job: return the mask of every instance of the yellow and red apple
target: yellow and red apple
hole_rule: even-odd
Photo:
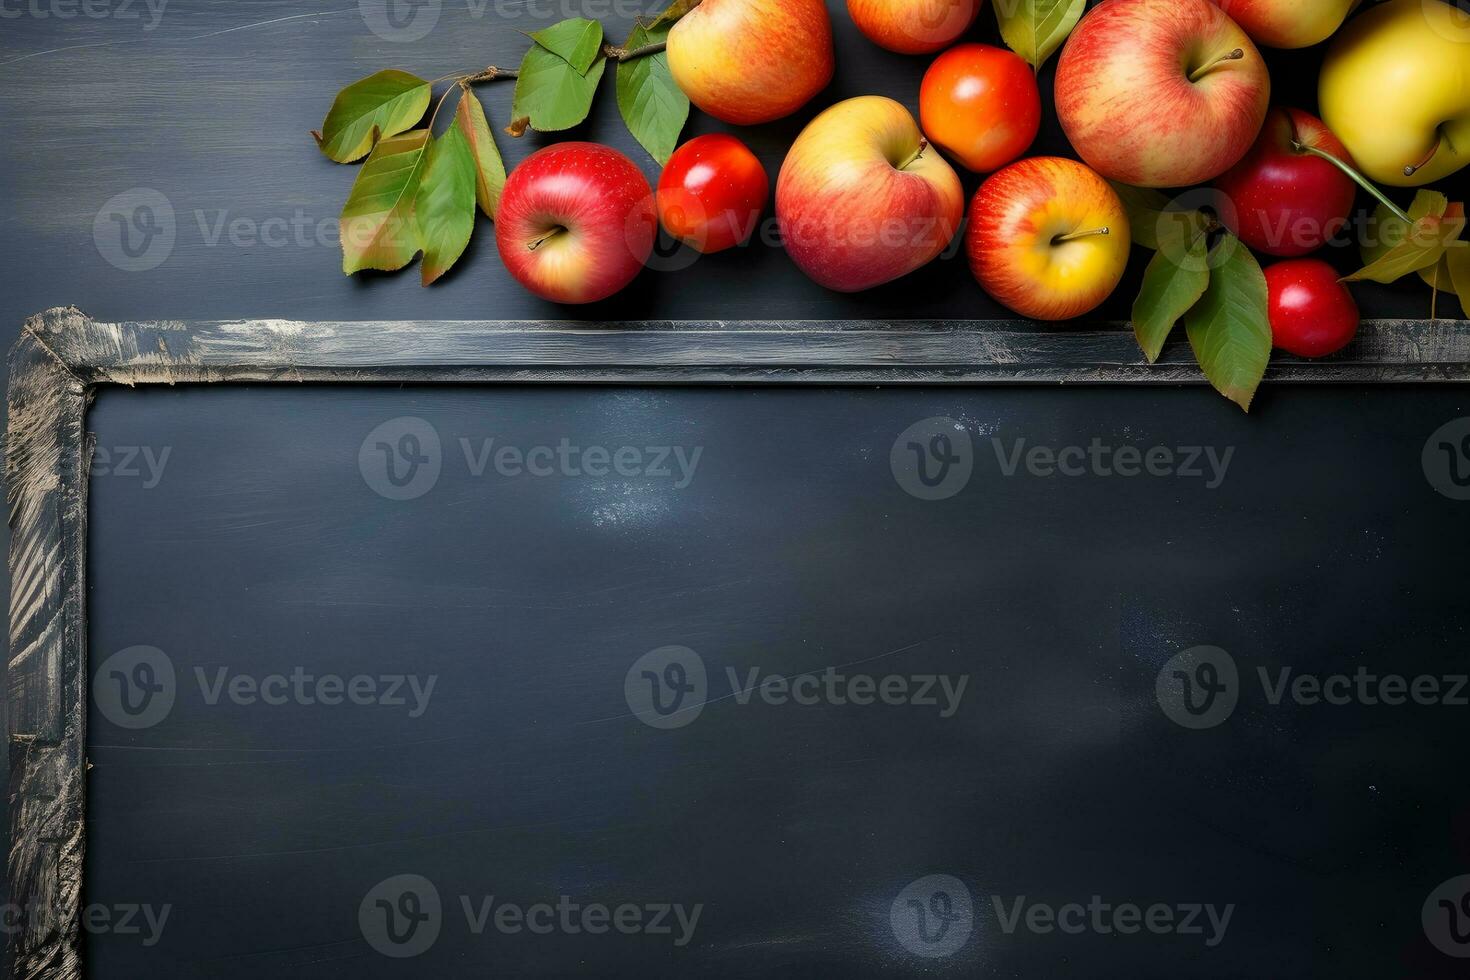
[[[1050,156],[1020,160],[992,175],[978,190],[972,203],[965,245],[971,268],[981,287],[996,300],[1019,314],[1040,320],[1061,320],[1076,317],[1095,309],[1116,289],[1130,256],[1130,226],[1119,196],[1101,176],[1079,162]]]
[[[983,0],[847,0],[848,11],[857,27],[874,43],[888,50],[903,54],[922,54],[936,52],[954,43],[974,22],[983,4]]]
[[[1258,44],[1285,49],[1303,48],[1320,43],[1336,32],[1360,0],[1214,0]]]
[[[1348,23],[1329,48],[1319,81],[1319,102],[1323,121],[1341,139],[1368,178],[1395,186],[1419,186],[1445,179],[1470,163],[1470,19],[1458,9],[1439,0],[1391,0],[1368,9]]]
[[[1270,83],[1266,65],[1248,36],[1223,11],[1208,0],[1106,0],[1085,16],[1066,43],[1058,67],[1055,88],[1056,109],[1064,131],[1082,159],[1106,178],[1142,187],[1181,187],[1209,181],[1234,165],[1249,150],[1262,126],[1269,105]]]
[[[849,292],[870,288],[906,275],[940,255],[959,229],[964,209],[963,189],[955,172],[936,150],[929,147],[910,113],[899,103],[881,96],[865,96],[842,101],[819,114],[798,136],[781,167],[776,190],[776,212],[784,244],[793,261],[813,280],[830,289]]]
[[[754,125],[785,117],[803,106],[832,80],[835,62],[831,23],[824,0],[704,0],[675,23],[667,38],[668,65],[677,85],[699,109],[723,121],[740,125]]]

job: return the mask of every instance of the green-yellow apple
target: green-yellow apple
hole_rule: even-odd
[[[675,80],[694,105],[729,124],[750,125],[773,121],[796,111],[830,83],[835,63],[831,23],[824,0],[705,0],[676,22],[667,38],[668,65]]]
[[[1373,180],[1396,186],[1419,186],[1443,179],[1470,163],[1470,17],[1440,0],[1391,0],[1357,15],[1331,43],[1318,84],[1322,119],[1345,144],[1364,173]]]
[[[1055,96],[1057,113],[1064,130],[1082,159],[1105,177],[1140,187],[1181,187],[1209,181],[1237,163],[1250,148],[1263,124],[1269,104],[1270,82],[1265,62],[1247,35],[1223,11],[1208,0],[1106,0],[1086,15],[1066,43],[1057,69]]]
[[[1076,161],[1049,156],[1021,160],[993,174],[974,196],[965,245],[972,271],[983,289],[999,302],[1022,315],[1041,320],[1067,320],[1093,310],[1111,294],[1121,279],[1130,253],[1130,225],[1119,196],[1098,174]]]
[[[955,236],[963,217],[964,194],[956,173],[936,150],[929,148],[910,112],[897,102],[881,96],[864,96],[843,101],[822,112],[798,135],[781,168],[776,189],[776,212],[785,248],[799,267],[818,284],[844,293],[870,288],[903,276],[936,258]]]
[[[1291,49],[1308,47],[1324,41],[1340,28],[1348,15],[1361,0],[1214,0],[1256,43],[1276,48]]]

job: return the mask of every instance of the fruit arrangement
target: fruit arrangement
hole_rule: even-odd
[[[1330,356],[1351,343],[1359,321],[1351,283],[1416,277],[1429,286],[1432,316],[1442,291],[1470,310],[1470,250],[1463,239],[1465,206],[1443,192],[1470,161],[1470,18],[1445,0],[1011,0],[993,5],[1003,47],[969,41],[983,0],[846,0],[845,8],[819,0],[676,0],[618,46],[593,19],[571,18],[529,35],[530,46],[518,69],[490,67],[453,76],[431,113],[434,83],[399,70],[382,71],[342,90],[314,138],[335,163],[364,162],[342,213],[343,271],[401,269],[420,255],[425,286],[442,276],[463,254],[481,211],[494,222],[498,252],[511,275],[533,294],[559,304],[589,303],[612,296],[640,274],[662,232],[699,254],[751,246],[772,204],[778,244],[807,276],[826,289],[855,293],[901,278],[943,255],[962,251],[978,288],[1020,316],[1051,322],[1086,316],[1118,289],[1131,258],[1146,261],[1131,323],[1144,357],[1153,362],[1180,321],[1204,374],[1220,392],[1247,410],[1274,347],[1300,357]],[[764,125],[817,103],[835,73],[832,17],[846,14],[863,35],[886,51],[930,60],[918,91],[867,94],[822,107],[791,143],[774,181],[737,134],[716,132],[678,144],[691,106],[733,127]],[[476,85],[515,79],[507,134],[566,131],[584,121],[610,63],[620,112],[633,136],[663,168],[654,188],[636,163],[614,148],[583,142],[555,142],[533,153],[507,175]],[[1317,92],[1274,91],[1264,48],[1297,49],[1323,45]],[[1364,267],[1345,278],[1311,253],[1356,230]],[[1050,107],[1074,154],[1027,157]],[[1037,73],[1056,55],[1053,105],[1045,106]],[[439,112],[453,92],[460,96],[451,122],[435,136]],[[984,176],[967,203],[961,173]],[[1364,194],[1377,206],[1354,214]]]

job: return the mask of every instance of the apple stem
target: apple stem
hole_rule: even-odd
[[[528,250],[533,251],[538,249],[551,239],[565,232],[566,228],[558,226],[545,234],[529,242],[527,246]]]
[[[1198,68],[1189,75],[1189,82],[1197,82],[1205,75],[1218,66],[1228,61],[1235,61],[1244,59],[1245,53],[1242,48],[1236,48],[1224,55]]]
[[[1434,145],[1426,156],[1418,163],[1405,166],[1403,172],[1406,177],[1412,177],[1421,169],[1429,164],[1438,153],[1442,145],[1445,141],[1445,135],[1441,131]]]
[[[919,159],[926,148],[929,145],[927,139],[921,136],[919,142],[918,150],[910,157],[897,167],[898,170],[902,171]]]
[[[1089,230],[1075,232],[1064,235],[1058,236],[1053,240],[1053,244],[1057,244],[1087,237],[1098,236],[1105,236],[1110,234],[1110,227],[1103,227]]]
[[[1294,138],[1291,145],[1294,151],[1318,157],[1331,163],[1344,173],[1391,211],[1394,215],[1407,224],[1412,224],[1412,219],[1405,212],[1386,197],[1384,193],[1354,169],[1334,155],[1305,144]]]

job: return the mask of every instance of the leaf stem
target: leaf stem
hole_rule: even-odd
[[[605,56],[619,62],[623,62],[665,51],[667,44],[665,40],[630,49],[609,44],[604,45],[603,52]]]
[[[1413,224],[1409,215],[1387,198],[1385,194],[1353,168],[1334,155],[1305,144],[1293,137],[1292,146],[1294,151],[1318,157],[1331,163],[1344,173],[1386,207],[1397,217],[1406,224]]]
[[[1243,60],[1246,54],[1242,48],[1236,48],[1226,54],[1207,63],[1194,70],[1188,77],[1190,82],[1197,82],[1209,72],[1223,63],[1229,61]]]
[[[463,79],[465,82],[471,84],[505,78],[518,78],[518,69],[499,68],[495,66],[488,67]]]

